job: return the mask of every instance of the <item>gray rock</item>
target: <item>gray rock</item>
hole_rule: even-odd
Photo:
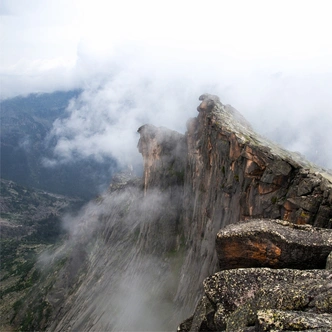
[[[327,258],[326,263],[326,269],[332,269],[332,251],[331,251]]]
[[[328,321],[331,317],[332,311],[332,275],[330,271],[324,270],[306,270],[255,268],[237,269],[221,271],[205,279],[204,284],[205,296],[196,310],[191,322],[197,322],[201,324],[192,325],[189,329],[179,331],[206,331],[205,327],[209,326],[211,331],[244,331],[255,326],[265,327],[262,311],[270,309],[289,312],[289,316],[285,313],[283,323],[291,325],[291,319],[285,317],[291,317],[293,311],[302,311],[310,314],[301,316],[303,326],[310,321],[319,323],[318,327],[324,327],[323,323]],[[213,314],[211,310],[202,310],[202,301],[205,308],[214,308]],[[281,324],[282,320],[280,315],[275,324]],[[316,328],[313,322],[305,328]],[[316,321],[310,318],[317,316]],[[325,319],[320,321],[320,317]],[[320,314],[329,314],[324,316]]]
[[[290,311],[285,311],[269,309],[264,309],[257,312],[256,331],[259,332],[275,330],[284,330],[305,331],[312,330],[329,331],[332,326],[332,314],[316,314],[308,312]]]

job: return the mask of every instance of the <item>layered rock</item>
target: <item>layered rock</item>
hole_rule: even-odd
[[[277,218],[299,224],[312,224],[319,227],[331,228],[331,216],[332,193],[330,176],[310,163],[268,141],[254,132],[249,124],[235,109],[228,105],[223,105],[216,96],[204,95],[199,98],[203,101],[198,108],[199,114],[197,118],[191,120],[188,125],[188,167],[193,181],[188,181],[194,190],[196,196],[200,190],[202,197],[208,191],[209,203],[221,203],[214,208],[205,203],[206,214],[212,217],[216,215],[223,221],[229,223],[250,218]]]
[[[329,331],[332,321],[332,272],[330,268],[332,237],[332,230],[319,228],[308,225],[298,225],[278,220],[259,220],[229,225],[217,233],[216,245],[221,271],[214,274],[204,280],[204,294],[196,307],[193,316],[185,321],[178,327],[178,331],[268,331],[273,330],[282,331],[286,330],[307,331],[312,330]]]
[[[258,267],[289,268],[304,269],[325,268],[327,258],[332,249],[332,231],[327,229],[317,228],[307,225],[297,225],[285,221],[260,219],[238,224],[229,225],[219,231],[216,240],[216,249],[219,261],[219,266],[221,270],[243,267]]]
[[[144,169],[142,194],[135,185],[135,190],[116,184],[111,188],[119,188],[116,194],[121,195],[122,190],[129,191],[130,205],[126,200],[118,202],[115,209],[119,214],[109,214],[102,218],[106,224],[99,231],[106,236],[105,244],[97,244],[95,250],[100,256],[94,255],[88,266],[87,278],[65,309],[69,308],[61,323],[56,326],[57,330],[72,327],[88,330],[99,329],[123,329],[128,326],[140,329],[152,326],[156,331],[156,325],[143,324],[144,317],[132,318],[132,322],[114,319],[107,321],[107,314],[118,308],[114,303],[100,315],[93,307],[105,302],[104,292],[118,294],[119,274],[114,272],[118,267],[127,270],[123,279],[133,284],[130,293],[137,287],[144,289],[145,294],[154,293],[154,308],[163,308],[165,304],[162,299],[167,298],[167,306],[173,302],[173,308],[165,310],[164,325],[159,328],[164,329],[173,321],[180,321],[179,317],[186,317],[193,312],[197,303],[200,313],[186,322],[187,326],[184,330],[214,329],[225,325],[226,320],[214,321],[217,303],[211,300],[211,291],[206,290],[202,301],[202,281],[208,277],[215,274],[219,269],[215,240],[217,232],[227,225],[257,218],[282,219],[295,224],[308,224],[330,228],[332,216],[331,206],[332,186],[328,175],[322,170],[273,144],[255,133],[248,122],[231,106],[222,104],[216,96],[202,95],[197,118],[188,121],[186,134],[182,135],[166,128],[144,125],[138,129],[140,136],[138,147],[143,157]],[[93,322],[84,320],[91,310],[94,314]],[[84,309],[81,302],[87,298],[90,304]],[[321,278],[323,288],[327,277],[324,273]],[[257,272],[251,272],[259,279],[265,277]],[[93,293],[91,286],[96,277],[97,282]],[[134,230],[128,230],[125,224],[134,225]],[[228,311],[227,322],[234,308]],[[100,276],[96,276],[96,266],[100,271]],[[129,295],[126,305],[133,301]],[[100,268],[100,258],[105,262]],[[261,285],[251,286],[258,290]],[[112,194],[112,199],[117,200],[116,195]],[[273,305],[270,309],[281,309]],[[262,304],[257,310],[265,309]],[[133,201],[133,193],[138,198]],[[266,275],[274,275],[272,271]]]

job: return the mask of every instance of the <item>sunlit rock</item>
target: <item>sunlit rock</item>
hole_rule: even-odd
[[[225,270],[225,269],[249,267],[262,267],[285,268],[308,269],[321,268],[325,267],[327,257],[332,249],[332,230],[317,228],[307,225],[297,225],[285,221],[260,219],[242,223],[229,225],[219,231],[216,240],[216,248],[218,256],[220,269]]]

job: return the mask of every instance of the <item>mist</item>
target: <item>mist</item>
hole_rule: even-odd
[[[127,0],[120,3],[96,1],[59,1],[51,5],[39,0],[27,3],[20,0],[4,1],[0,6],[1,27],[5,33],[1,41],[4,50],[0,67],[1,99],[21,94],[78,88],[83,89],[81,96],[69,104],[67,118],[55,121],[51,135],[57,142],[53,158],[45,160],[45,164],[62,163],[89,156],[99,160],[111,155],[122,165],[138,163],[136,129],[146,123],[165,126],[184,133],[187,119],[196,115],[197,98],[206,92],[218,95],[224,104],[230,104],[244,115],[258,132],[279,143],[287,149],[298,151],[309,159],[327,168],[332,168],[330,129],[332,124],[332,97],[330,93],[332,86],[332,43],[329,33],[332,29],[328,2],[304,3],[299,1],[271,3],[256,1],[249,3],[242,1],[223,2],[210,0],[204,3],[184,1],[154,2],[146,0],[139,3]]]
[[[181,271],[169,267],[176,262],[173,249],[162,244],[174,242],[167,232],[159,233],[151,229],[158,222],[169,228],[175,217],[168,214],[174,205],[174,191],[182,189],[174,187],[171,191],[150,190],[145,198],[140,181],[134,185],[116,189],[112,192],[106,192],[97,199],[88,203],[76,214],[68,214],[63,217],[62,224],[66,234],[64,239],[53,248],[41,254],[38,260],[38,268],[42,271],[48,271],[60,261],[65,262],[62,269],[50,275],[55,275],[55,282],[47,294],[47,300],[58,310],[62,310],[61,319],[56,318],[50,321],[49,331],[61,331],[70,328],[79,331],[93,330],[98,331],[170,331],[175,329],[179,321],[189,313],[178,311],[173,302]],[[149,239],[149,232],[154,233],[154,239]],[[50,276],[45,281],[53,280]],[[57,316],[57,310],[53,315]]]
[[[223,104],[231,104],[249,121],[257,132],[327,169],[332,169],[332,61],[330,2],[277,1],[231,1],[209,0],[203,2],[193,1],[142,1],[62,0],[53,1],[35,0],[1,0],[0,5],[1,54],[0,69],[0,100],[20,95],[76,89],[82,90],[81,94],[69,102],[65,116],[55,120],[44,144],[52,147],[52,154],[42,159],[45,167],[60,166],[87,159],[102,162],[115,159],[120,168],[134,170],[142,169],[142,158],[137,149],[139,135],[136,130],[146,123],[170,128],[185,134],[187,119],[197,116],[198,97],[204,93],[217,94]],[[53,320],[62,330],[97,330],[99,325],[105,330],[174,330],[179,322],[191,313],[177,312],[172,303],[179,275],[170,272],[171,258],[164,254],[147,254],[142,251],[158,239],[145,240],[143,234],[148,234],[151,221],[162,220],[163,212],[170,218],[170,201],[167,193],[153,192],[144,200],[142,192],[135,187],[112,194],[105,192],[97,199],[89,203],[76,215],[67,215],[62,219],[67,238],[53,251],[44,252],[38,260],[41,269],[69,256],[71,260],[55,278],[54,293],[50,291],[47,300],[62,310],[60,322]],[[29,140],[21,140],[22,147],[29,149]],[[163,234],[165,247],[169,244],[167,234]],[[89,277],[79,279],[82,270]],[[162,234],[165,230],[159,226],[158,231]],[[56,331],[56,326],[50,326],[50,330]]]
[[[184,59],[172,59],[171,63],[160,57],[150,57],[146,55],[146,49],[137,48],[135,53],[125,53],[124,57],[120,59],[116,56],[108,61],[108,74],[94,78],[81,95],[70,103],[67,109],[67,117],[54,122],[51,137],[57,139],[53,162],[69,162],[76,158],[92,157],[99,161],[108,156],[114,157],[121,166],[138,166],[141,160],[136,147],[138,139],[137,129],[142,125],[148,123],[158,126],[164,126],[182,133],[186,132],[186,123],[189,118],[197,115],[198,96],[206,92],[218,95],[224,104],[230,104],[241,112],[251,123],[257,132],[278,143],[289,150],[299,152],[311,161],[325,168],[332,168],[332,156],[330,152],[332,137],[329,133],[332,125],[331,109],[332,101],[330,90],[332,86],[332,73],[295,74],[288,71],[256,71],[248,73],[234,74],[219,67],[216,61],[212,71],[199,66],[184,64]]]

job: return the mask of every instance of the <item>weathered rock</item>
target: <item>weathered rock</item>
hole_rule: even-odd
[[[214,331],[215,329],[214,321],[213,319],[215,312],[214,308],[210,300],[204,295],[198,304],[195,311],[193,316],[185,321],[178,327],[178,331],[188,331],[186,330],[195,331]]]
[[[330,331],[332,324],[332,314],[316,314],[308,312],[290,311],[285,311],[269,309],[261,310],[257,311],[256,331],[259,332],[275,330],[283,330],[306,331],[311,330]]]
[[[327,258],[326,263],[326,269],[332,269],[332,251],[331,251]]]
[[[163,127],[156,127],[152,125],[144,125],[138,129],[140,136],[138,144],[138,148],[144,159],[144,188],[145,192],[151,188],[156,187],[159,189],[169,188],[175,185],[183,185],[184,177],[185,162],[187,151],[185,139],[184,135],[181,134]]]
[[[205,297],[199,304],[192,319],[192,324],[189,329],[179,325],[179,331],[243,331],[262,324],[262,310],[273,309],[284,311],[302,311],[313,315],[328,314],[325,321],[331,318],[332,310],[332,275],[330,271],[324,270],[306,270],[255,268],[237,269],[221,271],[205,279],[204,284]],[[204,303],[204,310],[200,309],[201,304]],[[308,328],[315,328],[312,323]],[[207,325],[210,329],[206,330]]]
[[[192,306],[198,302],[201,296],[199,286],[207,276],[219,270],[218,258],[215,249],[215,237],[218,231],[227,225],[253,219],[277,219],[284,220],[297,224],[308,224],[324,228],[332,228],[332,176],[325,171],[306,161],[298,155],[285,150],[254,132],[250,125],[239,112],[229,105],[222,104],[216,96],[205,94],[200,97],[201,103],[198,107],[199,115],[188,121],[186,134],[188,153],[184,183],[183,212],[183,228],[188,250],[182,270],[183,277],[177,291],[177,300],[193,312]]]
[[[264,219],[229,225],[219,231],[216,240],[216,248],[219,261],[219,265],[222,270],[227,269],[245,267],[262,267],[283,268],[306,269],[325,268],[327,257],[332,250],[332,230],[313,227],[309,225],[297,225],[285,221]]]
[[[163,127],[156,127],[152,125],[144,125],[138,129],[140,136],[138,144],[138,148],[143,157],[144,167],[144,173],[143,177],[144,187],[144,199],[146,206],[146,210],[149,212],[141,226],[141,234],[138,246],[141,250],[151,253],[161,254],[167,251],[176,250],[180,244],[180,217],[182,208],[184,175],[187,152],[185,137],[181,134]]]

